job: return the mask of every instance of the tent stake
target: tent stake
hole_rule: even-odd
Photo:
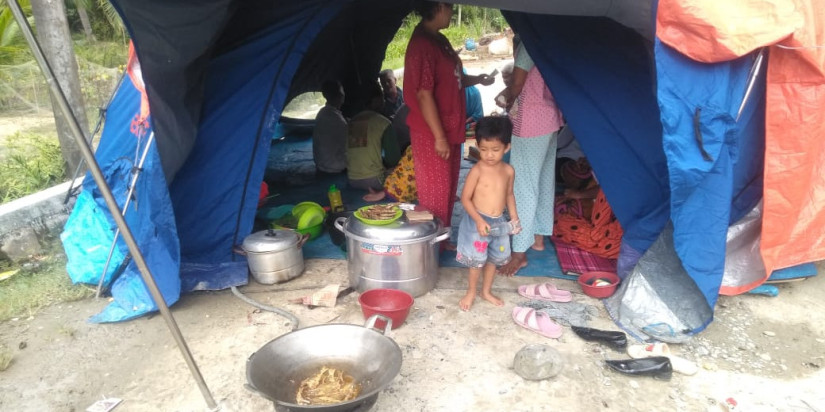
[[[57,81],[49,64],[27,21],[17,0],[11,0],[7,2],[40,68],[61,111],[68,121],[69,126],[94,179],[100,190],[111,214],[121,232],[145,284],[157,306],[180,350],[209,408],[216,411],[218,407],[202,376],[182,335],[179,328],[164,299],[124,218],[119,212],[118,206],[89,145],[86,140],[61,88]]]

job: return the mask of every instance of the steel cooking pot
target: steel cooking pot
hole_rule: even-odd
[[[439,219],[423,222],[409,222],[405,216],[387,225],[376,226],[367,224],[355,218],[338,218],[335,222],[335,227],[342,231],[347,239],[348,272],[350,286],[361,292],[372,289],[383,288],[402,290],[416,297],[423,295],[434,288],[437,280],[439,243],[449,237],[449,228],[443,228]]]
[[[308,234],[302,235],[290,230],[281,230],[269,229],[254,233],[246,237],[240,249],[236,248],[236,253],[246,255],[250,272],[257,282],[264,284],[272,284],[286,281],[301,275],[304,269],[304,261],[302,251],[302,246],[309,238]]]
[[[283,335],[266,344],[248,358],[246,366],[247,383],[246,388],[275,403],[276,409],[305,412],[327,412],[350,411],[366,404],[374,403],[379,393],[388,386],[401,369],[402,353],[397,343],[385,335],[391,330],[392,320],[381,315],[373,315],[364,326],[345,324],[320,325],[301,329]],[[301,381],[315,374],[323,366],[340,369],[362,385],[361,393],[353,400],[336,404],[307,406],[296,404],[296,394]],[[374,329],[375,322],[379,317],[388,323],[383,330]]]

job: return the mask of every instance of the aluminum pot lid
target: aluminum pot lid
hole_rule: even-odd
[[[282,230],[268,229],[251,234],[243,240],[243,249],[247,252],[257,253],[270,252],[277,252],[296,247],[301,237],[295,232],[291,230]]]
[[[436,236],[441,227],[441,223],[439,219],[435,218],[431,221],[410,223],[404,215],[396,221],[387,225],[370,225],[363,222],[353,216],[347,219],[344,225],[345,233],[372,240],[385,242],[400,241],[411,241],[427,239]]]

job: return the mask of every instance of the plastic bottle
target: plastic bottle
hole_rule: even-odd
[[[505,221],[492,226],[490,228],[488,235],[494,237],[506,235],[511,234],[516,229],[516,225],[511,221]]]
[[[338,189],[334,183],[329,188],[328,192],[328,196],[330,203],[330,210],[333,212],[340,212],[344,210],[341,193],[339,189]]]

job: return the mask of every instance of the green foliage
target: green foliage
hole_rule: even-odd
[[[2,154],[0,154],[0,202],[4,203],[50,187],[65,180],[63,159],[58,142],[55,136],[49,136],[18,133],[12,136],[7,137],[2,145]]]
[[[82,67],[84,63],[90,63],[109,68],[118,68],[125,65],[128,57],[128,43],[122,43],[118,41],[98,41],[93,43],[87,42],[84,38],[80,38],[74,41],[74,50],[80,66]]]
[[[499,32],[508,26],[506,21],[499,10],[472,6],[462,6],[461,26],[457,23],[458,13],[454,13],[454,20],[451,26],[441,31],[455,48],[462,47],[466,38],[473,38],[477,40],[483,35],[493,32]],[[407,44],[415,27],[421,19],[417,16],[411,13],[404,20],[401,26],[388,46],[386,51],[382,69],[396,69],[403,66]]]
[[[57,303],[75,301],[92,296],[95,292],[87,287],[72,284],[65,271],[66,260],[64,255],[57,254],[44,257],[37,261],[24,265],[17,274],[8,279],[0,281],[0,322],[16,316],[29,316],[35,314],[40,308]]]
[[[91,8],[93,16],[92,21],[93,30],[96,36],[101,39],[118,40],[124,44],[128,42],[127,33],[124,25],[119,15],[114,7],[109,0],[96,0],[97,7]],[[102,16],[103,19],[97,18],[97,16]],[[103,23],[105,20],[105,26]]]
[[[118,41],[124,44],[127,42],[126,30],[118,13],[108,0],[74,0],[70,1],[66,1],[66,7],[67,17],[72,33],[80,34],[85,36],[76,5],[80,4],[85,8],[93,34],[98,40],[107,41]]]
[[[404,66],[404,57],[406,50],[407,44],[415,27],[421,19],[417,15],[411,14],[404,19],[402,24],[392,40],[388,45],[385,54],[385,58],[382,64],[382,69],[396,69]]]
[[[5,2],[0,5],[0,64],[17,64],[32,59],[32,56],[16,22],[11,11]],[[31,8],[27,1],[20,2],[25,14],[31,14]],[[33,17],[28,17],[29,25],[33,25]]]

